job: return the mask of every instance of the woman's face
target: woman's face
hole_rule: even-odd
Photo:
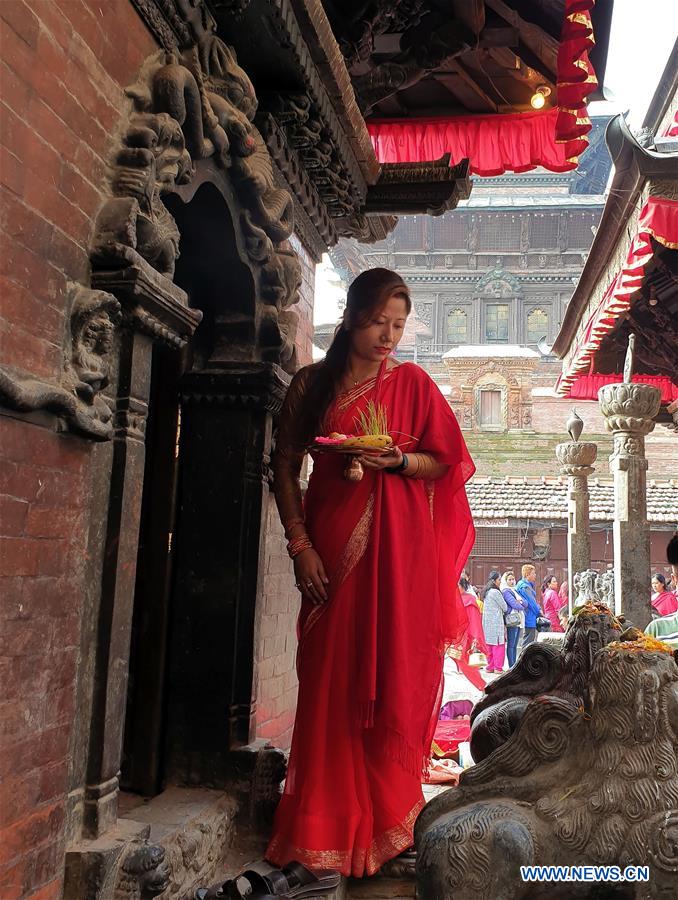
[[[554,575],[550,580],[548,586],[553,589],[557,591],[558,585],[557,579]]]
[[[663,586],[659,580],[655,578],[652,578],[652,588],[655,593],[659,593],[663,591]]]
[[[350,333],[351,337],[351,349],[357,356],[366,361],[377,362],[382,360],[395,350],[402,337],[408,315],[406,301],[401,297],[392,295],[382,307],[374,311],[365,325],[353,328]]]
[[[508,574],[506,577],[506,582],[509,587],[513,587],[516,583],[514,574]]]

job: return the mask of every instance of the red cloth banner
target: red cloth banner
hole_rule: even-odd
[[[588,145],[587,135],[591,128],[586,106],[587,96],[599,86],[588,54],[595,44],[591,15],[595,0],[566,0],[557,65],[557,102],[558,112],[555,131],[555,140],[564,145],[567,157],[571,159],[578,157]]]
[[[650,197],[641,211],[638,224],[638,232],[633,239],[624,265],[611,282],[597,308],[592,311],[584,325],[580,327],[577,341],[566,370],[561,375],[556,386],[556,391],[563,396],[568,396],[572,385],[577,377],[591,369],[597,351],[605,335],[614,330],[619,319],[630,307],[643,282],[646,266],[654,254],[651,238],[671,249],[678,249],[678,201],[660,197]]]
[[[594,400],[598,399],[598,392],[601,387],[608,384],[620,383],[624,377],[620,374],[594,374],[577,376],[570,388],[568,395],[570,399]],[[674,384],[668,376],[638,375],[634,375],[631,382],[651,385],[660,389],[663,403],[668,404],[678,398],[678,385]]]
[[[563,172],[576,168],[577,158],[588,144],[587,134],[592,127],[586,110],[586,98],[598,85],[588,54],[594,43],[590,12],[596,0],[566,0],[557,64],[557,105],[550,109],[514,113],[425,118],[370,119],[366,122],[379,163],[394,163],[432,161],[450,152],[452,166],[468,158],[471,174],[487,177],[498,176],[508,171],[525,172],[540,166],[550,171]]]
[[[541,166],[551,171],[562,172],[574,169],[577,163],[567,157],[569,145],[556,142],[556,127],[559,110],[555,109],[498,115],[493,114],[442,118],[366,121],[378,160],[383,163],[414,162],[439,159],[446,153],[451,153],[450,165],[456,165],[464,159],[469,159],[471,174],[488,177],[500,175],[507,171],[522,172]]]

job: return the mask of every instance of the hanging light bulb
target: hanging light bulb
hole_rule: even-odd
[[[530,100],[530,103],[533,108],[537,110],[541,109],[545,106],[546,100],[551,95],[551,89],[545,85],[538,85]]]

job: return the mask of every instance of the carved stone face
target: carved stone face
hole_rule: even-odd
[[[96,355],[103,356],[109,353],[112,350],[114,327],[107,313],[103,310],[99,310],[84,324],[81,334],[81,342],[85,349]]]

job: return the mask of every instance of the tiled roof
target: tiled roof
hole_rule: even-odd
[[[563,477],[553,478],[501,477],[475,477],[467,486],[469,500],[474,519],[521,519],[534,518],[567,520],[567,479]],[[678,478],[665,481],[648,481],[647,497],[648,521],[656,523],[678,524]],[[591,479],[589,483],[591,521],[612,521],[614,510],[613,482]]]

